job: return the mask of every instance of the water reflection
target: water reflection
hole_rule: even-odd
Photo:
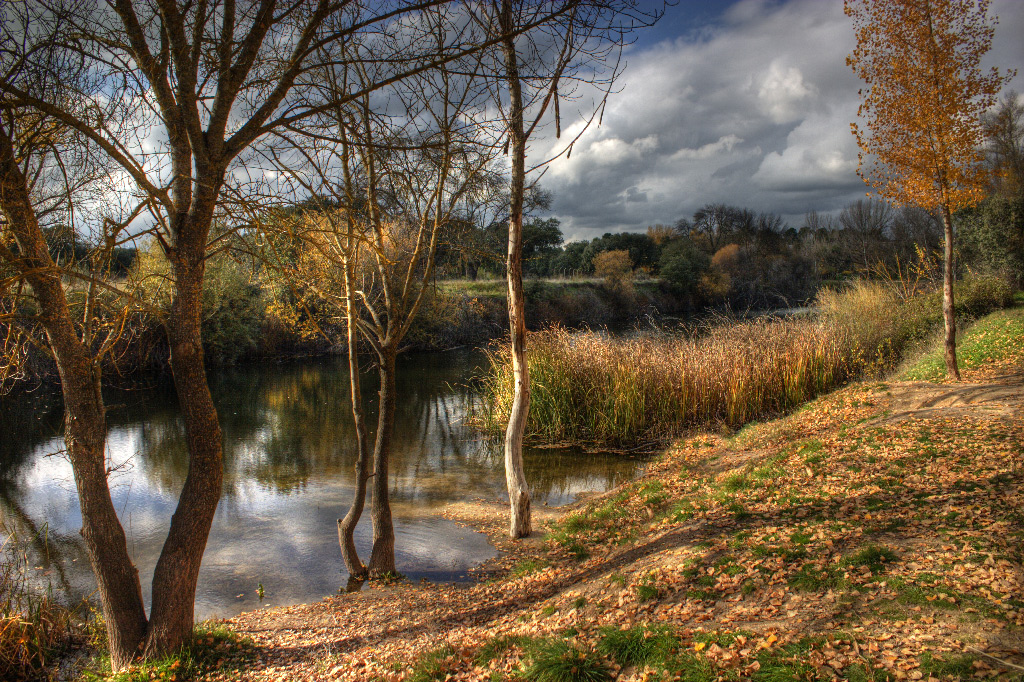
[[[248,367],[220,372],[210,381],[223,427],[225,463],[224,494],[216,515],[199,580],[197,615],[229,615],[258,605],[256,585],[264,585],[266,605],[306,602],[337,591],[346,581],[336,542],[336,519],[344,514],[351,497],[355,451],[345,364],[337,359],[280,366]],[[477,399],[467,384],[484,359],[473,351],[412,355],[401,360],[394,455],[390,473],[399,569],[414,579],[453,580],[464,578],[469,567],[494,554],[483,536],[438,517],[437,508],[451,501],[504,499],[501,446],[481,438],[466,422]],[[187,470],[184,430],[173,393],[166,388],[109,395],[112,405],[108,442],[112,494],[128,534],[131,551],[147,585]],[[3,524],[25,538],[48,531],[50,577],[78,594],[90,591],[91,579],[78,532],[81,524],[70,466],[62,456],[46,456],[61,449],[59,410],[34,408],[4,416],[0,454],[0,500]],[[637,461],[620,456],[547,449],[526,452],[527,475],[537,504],[563,505],[582,491],[604,490],[635,474]],[[355,535],[361,553],[369,553],[370,523],[366,514]],[[374,397],[375,375],[369,373],[363,390]]]

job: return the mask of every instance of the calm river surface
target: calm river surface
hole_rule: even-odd
[[[203,561],[197,593],[196,617],[228,616],[260,606],[256,586],[263,584],[265,605],[302,604],[339,591],[347,579],[337,543],[336,519],[343,516],[351,499],[354,451],[346,365],[341,358],[282,365],[251,366],[214,372],[211,385],[223,429],[225,464],[224,490]],[[440,510],[447,502],[505,499],[501,445],[487,441],[465,423],[478,399],[468,384],[486,360],[476,351],[411,354],[400,359],[395,450],[391,467],[391,496],[395,521],[398,569],[412,579],[447,581],[467,579],[467,569],[496,554],[483,535],[441,518]],[[91,593],[94,584],[80,535],[81,519],[70,466],[62,452],[60,409],[50,407],[0,416],[0,523],[29,546],[34,574],[76,597]],[[148,585],[187,470],[183,428],[172,391],[168,387],[110,395],[108,449],[111,489],[149,600]],[[536,504],[560,505],[572,501],[579,492],[603,491],[636,475],[640,461],[619,455],[586,454],[578,450],[537,449],[526,452],[527,475]],[[368,560],[370,537],[368,508],[356,533],[361,557]],[[366,376],[364,394],[376,398],[375,374]]]

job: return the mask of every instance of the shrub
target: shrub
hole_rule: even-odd
[[[703,276],[711,266],[711,258],[687,238],[672,241],[664,248],[660,260],[660,276],[686,294],[691,296],[697,293],[700,284]]]
[[[604,279],[607,286],[612,289],[622,291],[628,291],[631,287],[633,263],[627,250],[609,250],[597,254],[593,260],[595,275]]]

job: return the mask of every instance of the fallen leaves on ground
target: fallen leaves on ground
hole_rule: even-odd
[[[549,527],[543,544],[500,541],[505,522],[496,511],[487,529],[506,553],[491,566],[493,578],[470,585],[399,584],[331,597],[315,604],[252,612],[230,620],[228,626],[256,640],[258,662],[241,677],[253,680],[404,680],[415,671],[421,680],[510,680],[524,669],[530,641],[568,636],[580,650],[593,651],[608,628],[667,627],[681,652],[710,671],[708,679],[765,678],[766,665],[786,666],[813,679],[842,679],[861,669],[877,679],[915,680],[1006,677],[1021,663],[1024,604],[1021,600],[1022,480],[1020,461],[1024,446],[1021,409],[987,409],[985,404],[893,416],[892,405],[913,403],[915,384],[862,383],[833,393],[782,419],[746,428],[737,435],[697,434],[676,443],[635,482],[577,505]],[[967,373],[966,380],[991,380],[997,368],[1005,372],[998,380],[1024,386],[1017,362]],[[615,679],[646,680],[656,671],[607,660]]]

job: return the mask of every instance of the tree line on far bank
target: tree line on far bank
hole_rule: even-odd
[[[652,225],[644,232],[608,233],[588,241],[564,242],[557,218],[532,216],[524,224],[524,276],[533,279],[585,278],[599,283],[573,286],[539,282],[527,287],[529,325],[602,326],[628,323],[639,313],[685,314],[707,309],[771,309],[805,305],[824,287],[835,287],[855,278],[913,280],[918,286],[941,281],[942,222],[936,215],[918,208],[893,209],[879,200],[861,199],[845,207],[838,215],[808,213],[798,228],[784,223],[780,216],[722,204],[709,204],[673,225]],[[254,244],[253,233],[241,231],[224,234],[225,250],[209,260],[203,297],[203,339],[209,361],[231,364],[248,358],[326,353],[339,348],[346,334],[331,295],[324,280],[316,291],[289,283]],[[956,214],[958,273],[997,274],[1019,288],[1024,281],[1024,196],[1013,174],[1014,157],[999,161],[998,181],[981,204]],[[476,296],[472,286],[434,286],[410,332],[407,347],[430,349],[486,341],[507,332],[501,297]],[[507,225],[501,218],[480,228],[463,215],[452,219],[439,237],[435,281],[502,278]],[[138,282],[137,294],[157,309],[169,305],[165,278],[170,266],[154,244],[139,249],[119,247],[100,270],[112,278]],[[166,351],[158,322],[141,309],[118,355],[121,372],[163,368]],[[91,269],[91,246],[68,239],[69,232],[53,229],[45,233],[54,259],[62,264]],[[309,265],[300,239],[287,252],[287,268]],[[308,203],[279,211],[279,221],[287,222],[311,207]],[[534,210],[550,206],[550,194],[535,191]],[[47,368],[37,363],[35,377],[46,374]]]

